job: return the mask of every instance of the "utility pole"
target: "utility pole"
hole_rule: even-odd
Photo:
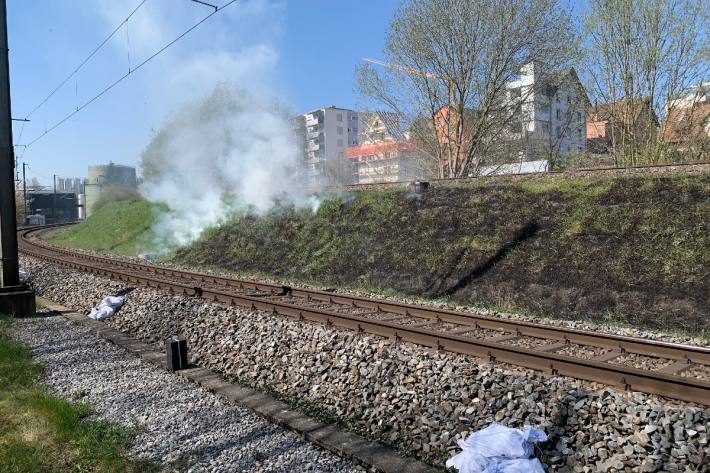
[[[33,292],[24,285],[20,285],[17,239],[15,196],[15,189],[13,177],[14,153],[12,142],[12,129],[7,28],[7,17],[6,0],[0,0],[0,313],[5,313],[17,316],[30,316],[35,314],[35,297]]]
[[[57,175],[55,173],[53,176],[53,203],[52,218],[53,222],[51,223],[57,223],[56,214],[56,203],[57,205],[56,198],[56,191],[57,193],[56,186],[56,179]]]
[[[14,157],[12,142],[12,134],[8,50],[6,12],[6,1],[2,0],[0,7],[0,66],[0,250],[1,262],[0,281],[3,287],[19,285],[16,226],[15,189],[13,177]]]

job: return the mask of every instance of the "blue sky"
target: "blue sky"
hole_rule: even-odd
[[[143,148],[169,115],[186,102],[208,94],[218,82],[228,79],[249,91],[271,93],[296,113],[327,105],[357,108],[361,102],[354,89],[354,72],[364,56],[381,56],[386,28],[397,7],[398,0],[357,1],[297,0],[244,0],[223,10],[77,115],[26,149],[17,146],[16,152],[29,167],[28,175],[48,185],[55,173],[61,176],[85,176],[88,165],[109,162],[137,165]],[[8,19],[13,118],[24,118],[126,17],[141,0],[8,0]],[[14,143],[27,144],[126,72],[209,13],[210,9],[187,0],[148,0],[125,26],[50,100],[30,116],[31,123],[14,123]],[[227,0],[214,0],[220,6]]]

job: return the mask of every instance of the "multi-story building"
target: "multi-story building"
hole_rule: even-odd
[[[518,79],[506,84],[506,101],[513,111],[512,116],[508,121],[508,138],[518,145],[518,157],[526,161],[556,156],[565,156],[579,154],[586,150],[586,111],[589,101],[585,91],[574,69],[569,69],[556,74],[546,74],[542,66],[538,64],[529,64],[522,67]]]
[[[356,184],[399,181],[412,179],[417,177],[417,154],[415,144],[402,132],[399,116],[391,112],[360,112],[359,117],[359,125],[358,144],[347,148],[346,154],[351,163],[352,171],[352,183]]]
[[[514,169],[543,169],[548,169],[549,159],[583,153],[586,148],[586,119],[585,110],[589,103],[586,93],[574,69],[570,69],[554,74],[546,74],[540,65],[530,64],[522,67],[518,78],[505,84],[505,90],[495,101],[495,107],[485,117],[482,111],[471,108],[464,108],[465,125],[462,135],[463,143],[459,146],[456,136],[450,136],[449,130],[457,130],[458,118],[450,107],[444,106],[435,113],[432,121],[439,143],[444,144],[453,142],[460,153],[469,153],[467,140],[473,135],[476,124],[482,120],[488,120],[494,135],[492,145],[480,161],[481,167],[477,172],[498,173],[498,166],[507,173]],[[522,163],[531,163],[530,167]]]
[[[306,184],[314,186],[322,185],[345,184],[350,183],[351,175],[350,164],[346,157],[346,148],[358,144],[358,112],[332,106],[304,113],[306,138],[305,143],[305,164],[306,168],[305,177]]]
[[[74,193],[78,194],[83,193],[83,184],[82,179],[78,178],[74,178],[68,177],[69,178],[56,177],[56,188],[57,192],[61,192]]]

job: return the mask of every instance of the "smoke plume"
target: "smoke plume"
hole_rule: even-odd
[[[287,200],[298,205],[310,205],[307,197],[295,190],[292,178],[299,156],[296,136],[287,110],[267,95],[247,91],[223,82],[208,97],[185,105],[173,114],[144,150],[141,161],[144,178],[140,191],[148,201],[160,204],[154,230],[160,249],[164,250],[177,245],[184,245],[198,238],[204,230],[222,222],[235,213],[246,211],[264,213],[278,201]]]

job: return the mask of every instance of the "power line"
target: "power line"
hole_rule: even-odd
[[[140,69],[146,64],[166,50],[221,10],[226,8],[238,0],[231,0],[211,13],[182,33],[159,50],[125,74],[109,85],[100,92],[59,121],[46,130],[36,138],[27,144],[25,150],[68,120],[112,89],[121,82]]]
[[[49,95],[44,98],[40,103],[27,114],[25,118],[29,117],[40,108],[58,91],[94,56],[121,28],[125,24],[129,21],[132,16],[145,4],[147,0],[142,0],[120,24],[95,48],[60,84],[51,91]]]

